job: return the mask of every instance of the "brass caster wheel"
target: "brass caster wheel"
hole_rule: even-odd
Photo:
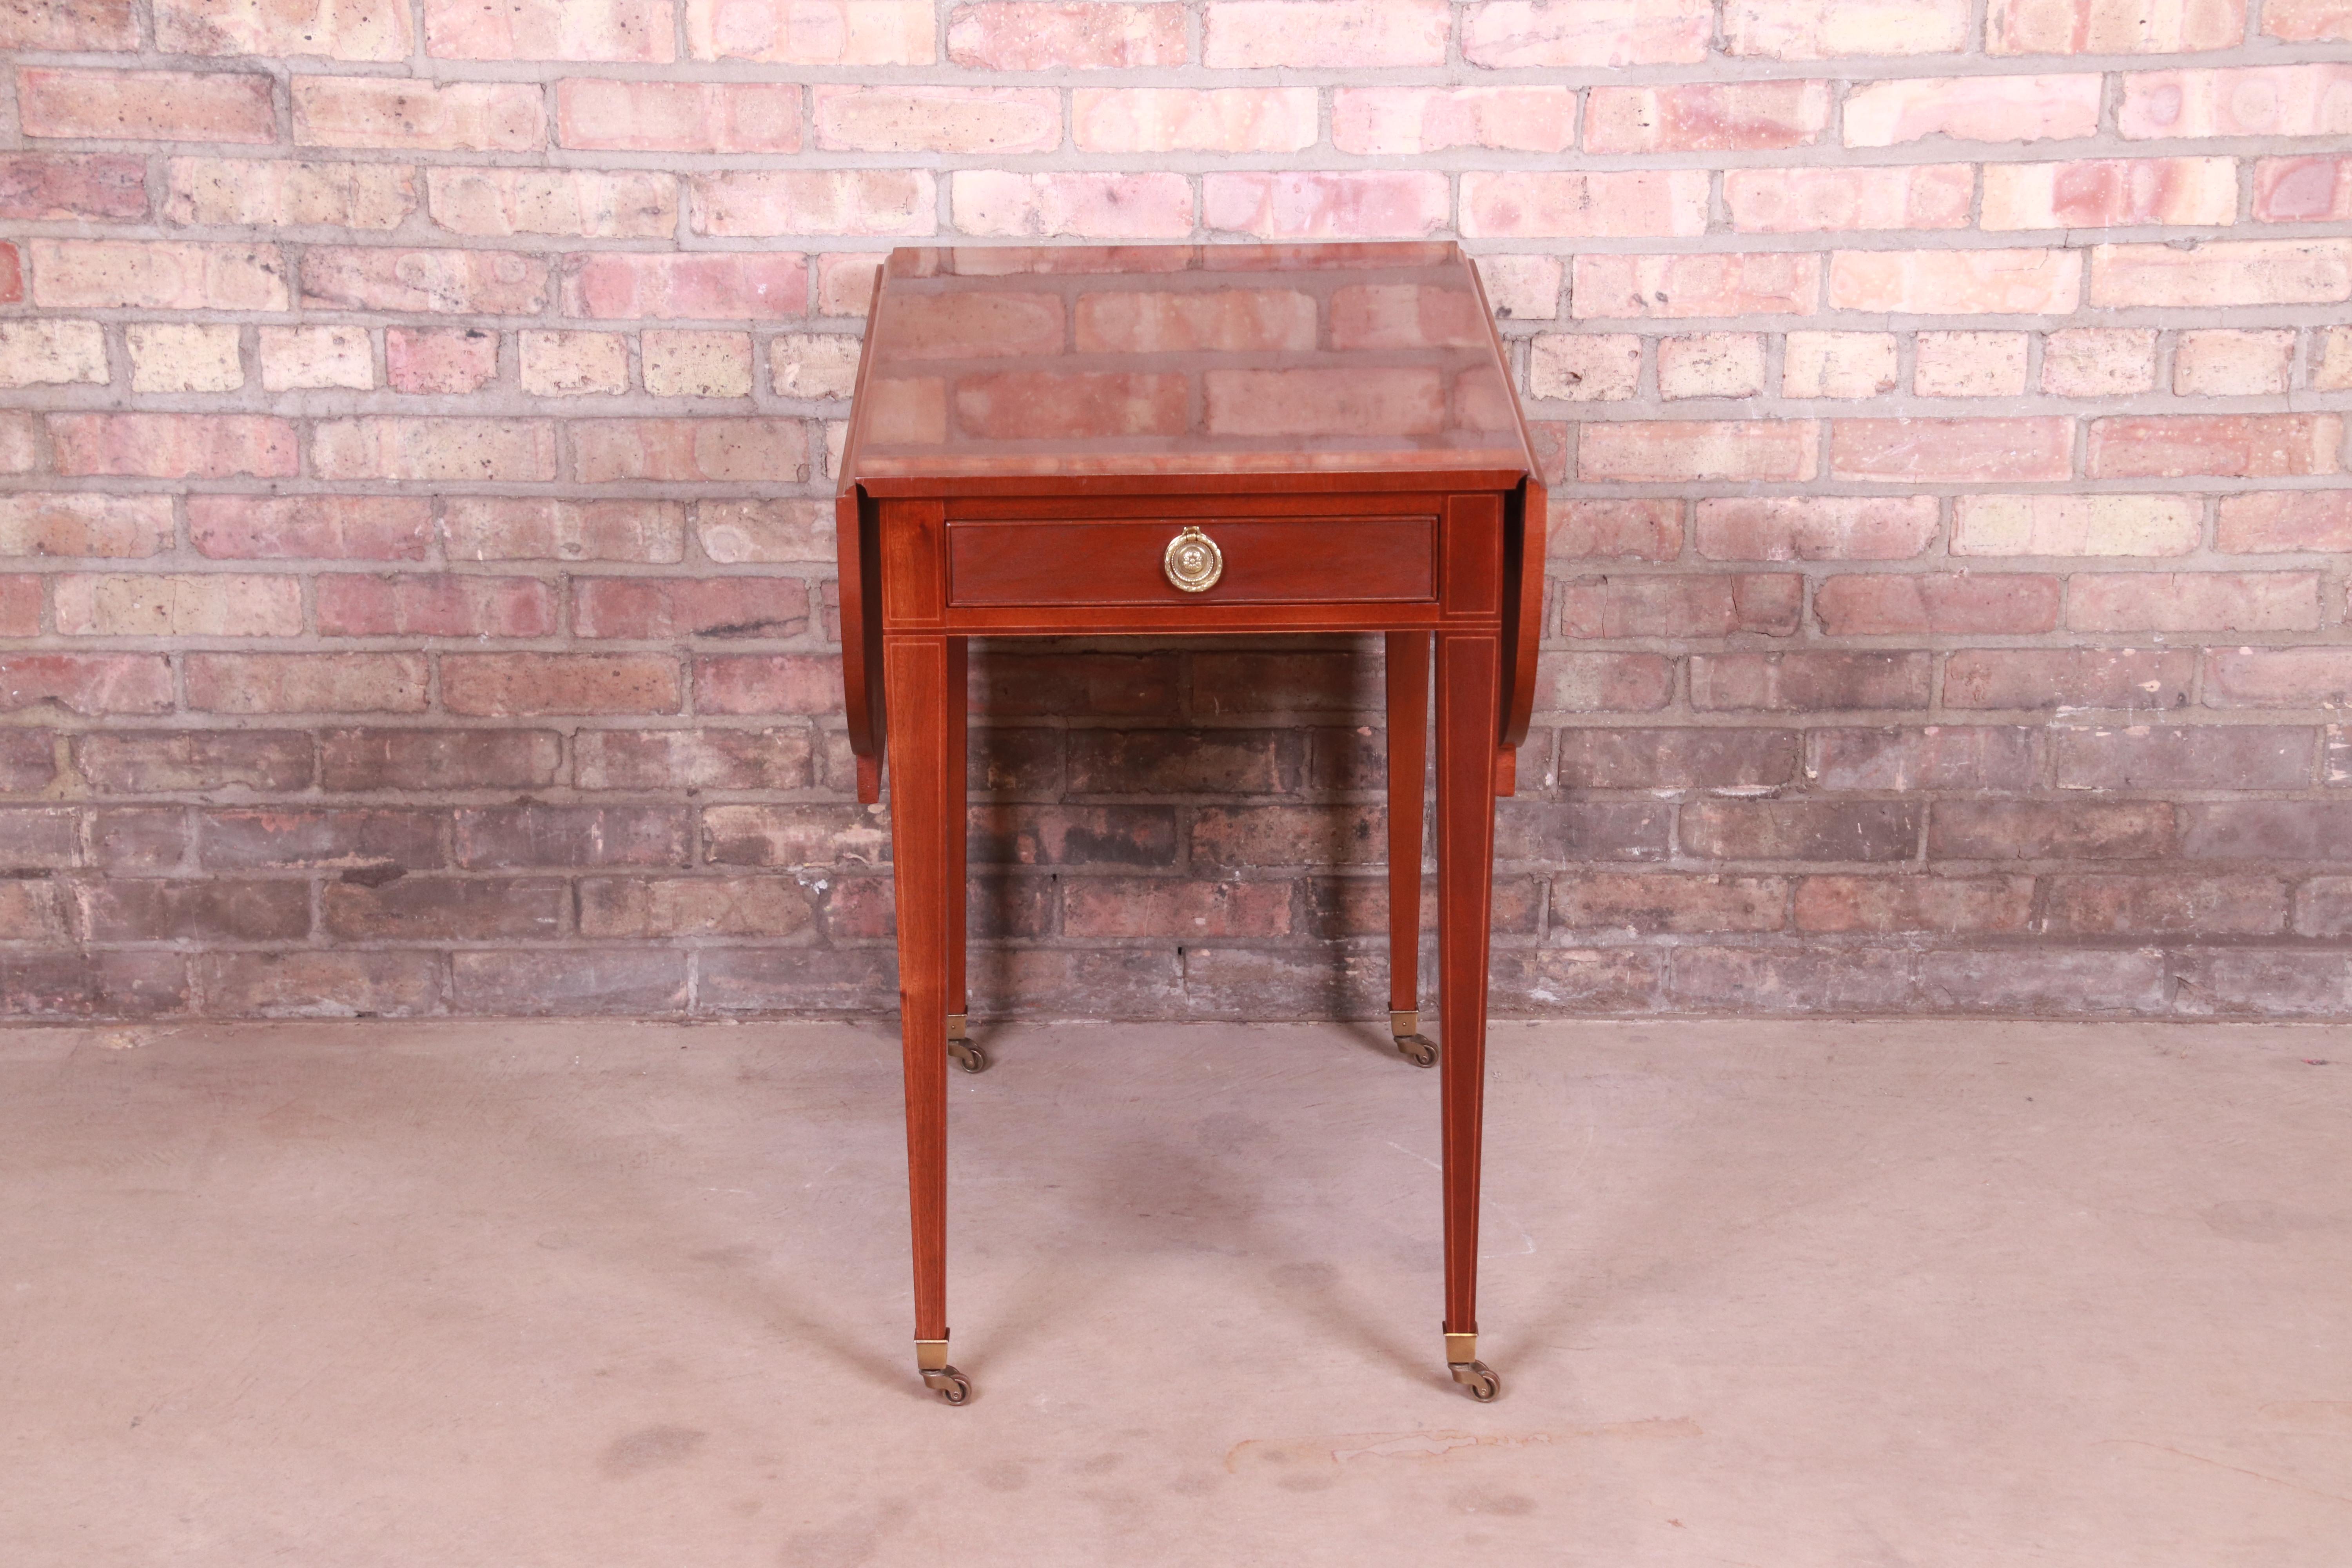
[[[1396,1049],[1417,1067],[1426,1068],[1434,1067],[1438,1060],[1438,1046],[1418,1033],[1395,1037]]]
[[[921,1374],[926,1386],[938,1394],[941,1401],[950,1405],[961,1406],[970,1399],[971,1388],[969,1379],[951,1364],[939,1369],[923,1371]]]
[[[1489,1403],[1498,1397],[1501,1389],[1500,1377],[1480,1360],[1465,1363],[1449,1363],[1449,1371],[1454,1380],[1464,1386],[1473,1398],[1481,1403]]]
[[[948,1051],[964,1072],[976,1074],[984,1070],[989,1065],[989,1059],[983,1049],[966,1039],[950,1038],[947,1045]]]

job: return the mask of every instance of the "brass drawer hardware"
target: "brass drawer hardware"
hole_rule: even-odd
[[[1163,558],[1163,570],[1170,584],[1186,593],[1202,593],[1214,586],[1223,574],[1223,562],[1221,548],[1196,526],[1187,526],[1168,543]]]

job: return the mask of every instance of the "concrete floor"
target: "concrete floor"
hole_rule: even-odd
[[[982,1032],[997,1065],[953,1081],[955,1356],[979,1390],[962,1410],[924,1395],[911,1371],[896,1040],[882,1026],[538,1024],[202,1026],[0,1032],[0,1557],[9,1567],[819,1568],[833,1564],[1439,1564],[2341,1568],[2352,1545],[2352,1029],[1917,1023],[1500,1025],[1492,1050],[1482,1353],[1507,1380],[1501,1401],[1478,1406],[1444,1381],[1438,1328],[1435,1082],[1347,1026],[1025,1026]]]

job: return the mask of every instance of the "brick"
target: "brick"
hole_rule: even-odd
[[[1373,702],[1375,672],[1368,662],[1343,651],[1293,651],[1288,652],[1202,653],[1192,657],[1194,684],[1218,693],[1214,711],[1286,714],[1313,711],[1357,711]]]
[[[431,82],[395,77],[343,78],[301,75],[291,82],[295,142],[308,146],[486,152],[532,152],[545,146],[547,132],[541,93],[537,84],[516,82]]]
[[[64,0],[58,4],[12,4],[0,10],[0,48],[70,51],[130,51],[139,48],[139,22],[131,0]]]
[[[1708,728],[1638,730],[1612,728],[1571,728],[1560,731],[1557,779],[1561,789],[1633,789],[1675,790],[1739,788],[1790,784],[1796,778],[1801,746],[1795,731]]]
[[[541,867],[672,867],[686,863],[688,823],[683,811],[660,807],[530,805],[462,808],[455,813],[455,863],[463,868],[499,870]]]
[[[76,831],[77,816],[71,809],[54,807],[0,809],[0,865],[16,871],[68,868],[79,860]]]
[[[722,237],[766,237],[813,234],[928,236],[935,232],[937,204],[932,174],[923,170],[775,170],[698,174],[688,176],[689,222],[696,233]]]
[[[250,55],[310,57],[350,60],[395,62],[408,58],[412,47],[407,6],[386,0],[286,0],[266,5],[259,0],[158,0],[153,8],[157,47],[164,52],[196,55]]]
[[[2155,5],[2130,4],[2126,0],[1995,0],[1988,15],[1985,47],[1988,54],[2171,53],[2233,47],[2243,39],[2245,29],[2244,0],[2160,0]]]
[[[2293,929],[2301,935],[2324,937],[2352,935],[2352,878],[2325,877],[2311,879],[2296,889]]]
[[[374,386],[374,354],[370,334],[365,328],[353,326],[266,327],[259,328],[259,358],[263,387],[269,391],[333,388],[366,390]]]
[[[436,167],[426,170],[427,208],[436,225],[461,235],[500,237],[537,235],[608,238],[668,238],[676,234],[678,205],[675,178],[662,172]]]
[[[2237,800],[2187,804],[2179,808],[2182,818],[2180,854],[2191,859],[2251,859],[2306,862],[2343,862],[2352,843],[2352,815],[2341,801]]]
[[[1462,176],[1462,232],[1468,237],[1520,237],[1697,236],[1706,230],[1707,178],[1701,169],[1604,173],[1549,172],[1468,172]],[[1220,224],[1213,203],[1210,220],[1213,226],[1234,226]],[[1212,175],[1211,180],[1251,178]]]
[[[542,787],[553,782],[561,757],[560,738],[552,731],[503,728],[476,730],[375,729],[329,730],[320,735],[320,783],[327,791],[351,792]]]
[[[2044,913],[2045,929],[2055,934],[2115,935],[2256,935],[2278,932],[2285,923],[2287,902],[2284,886],[2272,878],[2161,875],[2084,875],[2049,878]]]
[[[1595,87],[1587,96],[1583,148],[1589,153],[1649,153],[1675,151],[1782,150],[1813,144],[1829,125],[1831,102],[1830,84],[1825,81],[1793,79],[1774,81],[1695,83],[1634,88]]]
[[[1287,882],[1190,881],[1134,878],[1086,878],[1070,879],[1064,889],[1064,931],[1074,938],[1112,939],[1169,935],[1192,940],[1291,934],[1291,888]]]
[[[127,71],[21,68],[16,72],[18,110],[24,134],[30,137],[224,142],[268,142],[278,136],[269,78],[257,73],[202,74],[154,70]]]
[[[1808,876],[1798,881],[1793,900],[1794,923],[1800,931],[1828,933],[1942,932],[2016,934],[2025,931],[2032,905],[2033,878],[2020,876],[1969,878],[1932,875],[1861,876]]]
[[[706,1013],[719,1015],[823,1011],[866,1015],[889,1005],[895,992],[895,970],[887,951],[739,947],[711,949],[698,957],[698,1006]]]
[[[55,733],[46,730],[11,729],[0,733],[0,789],[14,795],[35,794],[47,789],[58,773],[58,749]]]
[[[2066,314],[2076,310],[2081,271],[2071,252],[2034,249],[1973,249],[1947,251],[1839,251],[1832,257],[1828,299],[1832,309],[1940,315],[1963,313]]]
[[[131,875],[192,870],[194,829],[189,810],[174,805],[150,807],[101,809],[88,813],[89,863],[110,873]]]
[[[301,581],[290,575],[203,574],[131,575],[68,574],[58,578],[53,593],[58,631],[68,636],[221,637],[286,637],[302,634]]]
[[[2320,580],[2315,573],[2160,573],[2078,574],[2071,580],[2068,626],[2077,630],[2242,631],[2315,630],[2321,623]]]
[[[1754,396],[1762,390],[1765,372],[1764,339],[1758,333],[1709,333],[1662,338],[1657,344],[1658,395],[1663,398]]]
[[[2160,245],[2105,245],[2092,248],[2090,303],[2098,308],[2149,307],[2208,309],[2282,304],[2340,303],[2352,297],[2352,240],[2320,238],[2291,241],[2211,241],[2185,251]]]
[[[1202,64],[1213,69],[1282,67],[1329,69],[1443,66],[1452,21],[1450,6],[1442,0],[1211,0],[1204,11]]]
[[[1711,479],[1792,481],[1811,478],[1818,461],[1818,429],[1812,421],[1631,421],[1588,425],[1579,433],[1578,473],[1582,479],[1667,482]]]
[[[1324,435],[1342,429],[1360,435],[1433,436],[1444,427],[1445,397],[1441,371],[1433,366],[1402,366],[1379,369],[1208,370],[1202,376],[1207,407],[1205,427],[1211,435]]]
[[[632,578],[598,576],[576,578],[573,583],[573,630],[581,637],[679,638],[684,637],[785,637],[799,636],[807,626],[807,595],[802,581],[795,578],[738,576],[713,578]],[[837,673],[837,666],[824,659],[827,673]]]
[[[407,1017],[438,1012],[441,988],[438,960],[432,954],[412,952],[294,952],[201,954],[194,961],[195,981],[209,1011],[231,1016],[294,1017]]]
[[[1501,861],[1534,861],[1543,864],[1593,861],[1627,862],[1662,861],[1669,856],[1670,809],[1662,803],[1566,803],[1504,800],[1497,803],[1496,855]]]
[[[812,89],[815,147],[829,151],[930,152],[1003,154],[1054,151],[1061,142],[1061,98],[1051,89],[904,85],[865,86],[822,84]],[[1102,95],[1080,91],[1078,100]]]
[[[781,397],[817,400],[848,399],[853,390],[862,345],[861,338],[843,333],[786,333],[769,340],[770,388]]]
[[[153,414],[50,415],[47,422],[58,473],[68,475],[121,475],[173,479],[236,477],[291,478],[299,471],[295,431],[291,421],[260,416]]]
[[[1725,203],[1736,230],[1768,233],[1842,232],[1873,229],[1944,229],[1968,226],[1975,178],[1969,164],[1947,164],[1845,168],[1756,168],[1727,171],[1725,179]]]
[[[1000,71],[1129,68],[1185,64],[1187,49],[1182,13],[1160,4],[1055,3],[1051,0],[990,0],[982,4],[959,5],[950,14],[947,45],[950,61],[969,69]]]
[[[2063,860],[2159,859],[2175,852],[2174,806],[2163,802],[2055,802],[1938,801],[1929,825],[1927,854],[1934,860]]]
[[[628,341],[624,333],[526,331],[519,335],[520,380],[524,391],[541,396],[621,394],[628,390]]]
[[[1491,987],[1496,1016],[1557,1016],[1567,1012],[1612,1016],[1646,1013],[1657,1007],[1664,965],[1662,955],[1624,947],[1536,950],[1509,947],[1493,954]]]
[[[1566,269],[1557,256],[1486,256],[1475,258],[1483,289],[1499,319],[1553,320],[1559,314],[1559,298]]]
[[[2186,705],[2195,656],[2188,651],[2086,649],[1956,651],[1948,662],[1943,700],[1953,708],[2015,710],[2082,709],[2168,709]]]
[[[1965,483],[2065,479],[2072,470],[2073,421],[2062,416],[1978,419],[1838,419],[1831,422],[1830,471],[1841,479]]]
[[[2265,0],[2262,12],[2261,27],[2265,36],[2290,41],[2352,40],[2352,11],[2340,0]]]
[[[1952,554],[1977,556],[2175,556],[2194,553],[2202,540],[2202,505],[2195,497],[2104,494],[2100,495],[1976,495],[1960,497],[1956,503]]]
[[[1910,860],[1916,851],[1924,809],[1919,802],[1888,801],[1709,800],[1685,804],[1680,815],[1680,842],[1685,853],[1718,859],[1760,859],[1829,862],[1880,862]]]
[[[1636,395],[1641,371],[1642,340],[1631,334],[1543,334],[1532,340],[1527,373],[1528,389],[1532,396],[1582,401],[1627,400]]]
[[[692,59],[728,59],[822,66],[927,65],[936,59],[936,15],[931,0],[685,0],[685,23]]]
[[[2347,108],[2343,86],[2352,79],[2352,64],[2335,62],[2214,69],[2187,69],[2124,74],[2116,129],[2126,139],[2218,136],[2328,136],[2352,132],[2352,108]]]
[[[680,673],[677,659],[666,655],[500,653],[445,656],[442,661],[442,703],[450,713],[478,715],[667,713],[680,710]]]
[[[185,659],[188,705],[195,710],[231,713],[342,712],[420,712],[427,707],[428,668],[425,656],[414,653],[191,654]]]
[[[712,935],[788,937],[810,931],[815,922],[808,894],[795,881],[772,876],[701,876],[653,878],[589,878],[580,882],[581,928],[583,936],[643,939]]]
[[[644,152],[795,153],[801,150],[802,89],[791,84],[644,81],[576,77],[557,83],[557,139],[563,147]]]
[[[2313,781],[2317,732],[2308,728],[2236,725],[2171,727],[2141,725],[2125,728],[2064,728],[2053,731],[2057,784],[2061,789],[2285,789],[2305,787]]]
[[[788,790],[807,788],[813,780],[813,732],[802,727],[748,730],[705,728],[679,731],[583,731],[574,737],[574,779],[580,789],[661,790],[682,788],[736,790]]]
[[[329,479],[487,480],[545,481],[554,479],[554,429],[548,421],[373,416],[320,422],[313,427],[311,459],[316,475]]]
[[[751,342],[746,333],[647,329],[640,338],[646,391],[656,396],[747,397],[752,390]]]
[[[2041,731],[2032,726],[1971,726],[1931,725],[1921,728],[1823,729],[1811,732],[1807,776],[1819,789],[1906,792],[1920,790],[2020,791],[2032,787],[2040,776]]]
[[[430,503],[423,500],[318,495],[280,497],[193,496],[188,499],[189,542],[200,554],[215,559],[424,560],[433,541]]]
[[[1922,331],[1916,339],[1915,394],[1925,396],[1979,397],[2021,395],[2026,389],[2028,335],[2021,332],[1961,331]]]
[[[1339,806],[1250,805],[1202,807],[1194,811],[1191,841],[1192,862],[1196,867],[1262,867],[1368,865],[1380,863],[1386,847],[1386,810],[1370,805]]]
[[[2300,708],[2352,706],[2352,650],[2331,647],[2207,650],[2203,704],[2212,708],[2279,707]]]
[[[1337,151],[1364,155],[1416,155],[1464,147],[1553,153],[1568,153],[1576,142],[1576,96],[1571,89],[1546,86],[1482,88],[1340,88],[1333,95],[1331,138]],[[1280,89],[1306,94],[1310,111],[1297,125],[1296,139],[1276,146],[1231,148],[1235,151],[1300,151],[1318,139],[1310,89]]]
[[[2294,222],[2340,220],[2352,216],[2352,172],[2347,172],[2347,159],[2321,156],[2263,158],[2254,163],[2252,216],[2259,222]]]
[[[425,0],[423,12],[426,54],[436,58],[484,60],[532,59],[667,63],[675,58],[671,6],[667,0],[499,0],[492,5],[478,0]]]
[[[1921,952],[1917,976],[1921,1003],[1934,1011],[1999,1013],[2041,1016],[2055,1014],[2158,1014],[2166,1011],[2166,973],[2163,954],[2154,951],[2032,951],[2004,946],[1989,950]]]
[[[506,251],[315,247],[305,249],[299,271],[303,304],[347,310],[534,315],[544,312],[550,299],[550,266],[544,259]]]
[[[834,866],[885,863],[890,840],[883,810],[829,804],[730,805],[706,806],[701,815],[701,859],[711,864],[779,867],[809,865]],[[1172,854],[1173,814],[1162,814],[1165,835]]]
[[[2045,340],[2041,387],[2046,393],[2067,397],[2119,396],[2149,390],[2154,386],[2154,353],[2156,334],[2153,329],[2071,329],[2049,333]]]
[[[1690,663],[1692,707],[1703,710],[1804,711],[1811,710],[1925,709],[1927,705],[1930,671],[1929,657],[1922,653],[1808,651],[1793,653],[1733,653],[1696,655]]]
[[[1207,174],[1202,177],[1202,224],[1211,229],[1271,238],[1419,237],[1437,233],[1449,220],[1450,193],[1445,176],[1431,170],[1361,171]],[[1172,216],[1177,209],[1171,195],[1169,209]],[[1182,209],[1189,216],[1189,195]]]
[[[209,869],[386,868],[414,870],[442,865],[443,816],[440,812],[396,809],[260,807],[209,810],[199,814],[202,863]]]
[[[1263,730],[1125,731],[1087,729],[1069,731],[1066,784],[1070,794],[1281,794],[1296,787],[1300,765],[1292,736],[1280,731]]]
[[[40,576],[12,574],[0,577],[0,636],[30,637],[39,636],[44,585]]]
[[[16,245],[0,243],[0,302],[21,303],[25,297],[25,281],[22,258]]]
[[[2268,331],[2195,330],[2180,332],[2175,345],[2173,391],[2181,395],[2255,395],[2284,394],[2289,388],[2296,336],[2292,328]]]
[[[599,252],[565,258],[563,271],[563,310],[566,315],[606,319],[706,319],[728,322],[797,319],[808,309],[807,258],[795,252],[683,253]]]
[[[622,1016],[675,1014],[684,1011],[688,995],[686,954],[642,948],[542,950],[464,950],[451,955],[453,1012],[476,1016]]]
[[[0,386],[14,387],[79,383],[104,384],[109,380],[103,331],[98,322],[32,319],[0,321]]]
[[[100,942],[236,942],[301,941],[310,932],[310,892],[307,881],[290,880],[113,879],[81,889],[81,906],[90,940]]]
[[[38,464],[37,437],[38,425],[34,415],[22,411],[0,410],[0,473],[17,474],[31,472]]]
[[[1656,654],[1556,652],[1540,663],[1536,707],[1546,711],[1653,711],[1668,706],[1674,692],[1674,661]]]
[[[1843,574],[1822,581],[1814,593],[1814,610],[1825,636],[1860,636],[1977,634],[2026,635],[2054,630],[2059,616],[2062,580],[2053,576],[2025,574],[1979,574],[1962,573]]]
[[[35,238],[26,242],[33,268],[33,302],[47,309],[105,308],[237,310],[284,310],[289,305],[285,267],[275,246]]]
[[[170,222],[184,225],[278,226],[314,226],[383,231],[396,227],[418,205],[414,171],[397,163],[174,158],[169,162],[163,213]]]
[[[235,390],[243,384],[244,374],[239,353],[239,330],[233,325],[175,323],[132,323],[125,329],[126,346],[132,363],[131,389],[140,393],[220,392]]]
[[[1822,259],[1817,254],[1784,254],[1658,256],[1579,254],[1571,261],[1570,313],[1577,318],[1651,316],[1673,318],[1812,313],[1821,285]]]
[[[0,218],[47,220],[115,220],[145,218],[148,209],[145,159],[137,155],[105,153],[84,154],[0,153]]]
[[[2109,159],[2043,163],[1987,163],[1981,227],[2001,230],[2097,227],[2162,224],[2226,226],[2236,220],[2238,187],[2235,161],[2226,158]]]
[[[95,790],[111,795],[214,790],[233,786],[276,792],[305,789],[312,779],[311,739],[302,731],[177,730],[119,731],[79,733],[72,740],[75,767]]]
[[[1473,65],[1493,68],[1564,67],[1581,68],[1649,64],[1697,63],[1706,59],[1713,26],[1712,6],[1702,0],[1482,0],[1463,8],[1461,44],[1464,58]]]
[[[1852,147],[1887,147],[1938,136],[1952,140],[2003,142],[2085,138],[2097,132],[2102,79],[2095,74],[2016,77],[1980,76],[1899,79],[1861,85],[1849,93],[1843,114],[1845,144]]]
[[[1669,500],[1564,500],[1551,505],[1546,553],[1552,559],[1588,559],[1607,558],[1666,561],[1681,555],[1683,532],[1680,502]]]
[[[2339,1017],[2352,1005],[2352,963],[2339,951],[2220,949],[2183,953],[2178,962],[2178,1012],[2189,1016]]]
[[[163,657],[145,654],[98,655],[12,652],[0,655],[0,710],[17,711],[46,702],[87,716],[122,712],[157,713],[170,710],[173,702],[171,671]]]
[[[2352,489],[2257,492],[2223,496],[2219,509],[2218,548],[2230,552],[2339,552],[2352,550]]]
[[[499,333],[478,328],[429,329],[390,327],[385,331],[386,376],[394,391],[420,395],[462,395],[479,391],[498,376]]]
[[[1150,374],[1118,372],[1058,374],[1039,372],[965,376],[956,383],[955,402],[959,429],[975,437],[1017,439],[1047,431],[1079,438],[1129,436],[1179,437],[1186,431],[1189,378],[1178,374]],[[1231,423],[1222,407],[1221,395],[1232,395],[1231,384],[1210,381],[1212,429]]]
[[[2249,479],[2336,473],[2336,454],[2344,437],[2342,418],[2334,415],[2258,416],[2121,416],[2092,420],[2089,431],[2089,473],[2095,478],[2175,478],[2195,474]]]
[[[1938,532],[1937,504],[1933,498],[1786,497],[1782,498],[1708,498],[1696,503],[1697,553],[1714,560],[1773,561],[1849,560],[1902,560],[1918,556],[1933,543]]]
[[[1552,880],[1552,921],[1575,931],[1622,931],[1643,935],[1769,931],[1782,929],[1788,900],[1788,880],[1783,878],[1672,875],[1654,872],[1590,872]]]
[[[1791,331],[1784,338],[1781,395],[1789,397],[1852,399],[1874,396],[1894,391],[1897,375],[1897,344],[1893,333]]]
[[[1561,587],[1564,636],[1583,638],[1721,637],[1741,632],[1782,637],[1796,633],[1803,597],[1802,579],[1789,574],[1644,574],[1568,579]]]
[[[685,507],[674,500],[634,500],[582,502],[544,498],[460,498],[448,501],[443,521],[451,558],[470,561],[530,560],[676,563],[684,557]]]
[[[804,429],[799,421],[784,418],[701,418],[683,419],[610,419],[577,422],[572,428],[577,478],[586,484],[630,479],[677,482],[772,481],[795,483],[806,480],[809,469]]]
[[[1786,59],[1809,59],[1853,56],[1899,56],[1957,51],[1968,47],[1970,9],[1960,0],[1737,0],[1726,5],[1722,29],[1729,54]]]
[[[329,937],[346,941],[389,940],[411,942],[553,938],[562,934],[563,911],[570,900],[568,886],[557,879],[507,879],[405,876],[380,886],[343,880],[329,881],[320,893],[322,929]]]
[[[557,629],[552,591],[536,578],[421,574],[334,574],[319,578],[316,587],[319,629],[322,636],[388,636],[458,637],[550,636]]]
[[[986,864],[1157,868],[1175,863],[1177,839],[1176,815],[1171,807],[1139,805],[1080,806],[999,805],[973,806],[968,825],[974,862]],[[1246,857],[1292,851],[1286,859],[1265,863],[1296,864],[1302,852],[1311,858],[1319,837],[1341,837],[1361,847],[1362,813],[1322,811],[1311,814],[1325,824],[1320,833],[1282,841],[1285,826],[1301,824],[1310,814],[1299,807],[1256,806],[1211,809],[1196,814],[1193,856],[1197,864],[1251,863]]]
[[[782,562],[833,561],[835,557],[835,542],[831,509],[804,500],[786,498],[765,500],[709,500],[698,503],[696,533],[704,553],[714,562],[724,563],[768,563]]]

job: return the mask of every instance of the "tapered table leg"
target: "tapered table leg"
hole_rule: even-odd
[[[953,1405],[964,1402],[970,1384],[947,1363],[946,1279],[946,1027],[951,910],[962,899],[962,867],[953,855],[963,808],[961,786],[963,690],[951,678],[961,658],[950,639],[933,635],[887,638],[883,660],[889,691],[888,742],[893,774],[890,795],[909,1179],[917,1352],[923,1381]]]
[[[1431,637],[1428,632],[1398,632],[1385,636],[1387,773],[1389,839],[1389,919],[1391,969],[1391,1033],[1399,1050],[1418,1066],[1432,1067],[1437,1060],[1437,1047],[1420,1032],[1417,977],[1423,812],[1429,713]]]
[[[968,720],[967,704],[969,638],[949,638],[950,732],[947,743],[950,770],[950,857],[956,887],[950,902],[949,916],[946,1042],[948,1051],[966,1072],[979,1073],[989,1065],[985,1051],[970,1041],[967,967],[967,901],[964,886],[967,872],[968,761]]]
[[[1441,634],[1436,637],[1436,805],[1439,993],[1442,1037],[1441,1104],[1447,1362],[1454,1377],[1481,1401],[1496,1397],[1500,1381],[1475,1357],[1476,1291],[1483,1092],[1493,873],[1495,759],[1500,725],[1501,642],[1496,634]]]

